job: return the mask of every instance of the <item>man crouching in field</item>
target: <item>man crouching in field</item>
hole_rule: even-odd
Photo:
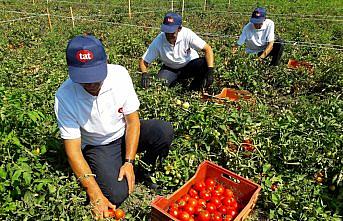
[[[283,52],[283,40],[279,38],[275,39],[274,28],[274,23],[271,19],[266,19],[266,10],[263,8],[256,8],[253,12],[249,23],[244,27],[239,39],[235,45],[233,45],[232,52],[236,54],[237,47],[242,45],[246,42],[246,53],[257,54],[260,61],[270,56],[272,57],[270,64],[272,66],[276,66],[280,64],[281,57]]]
[[[134,89],[133,84],[128,72],[123,66],[107,64],[107,55],[101,42],[92,35],[77,36],[69,41],[66,52],[69,77],[59,88],[55,97],[55,112],[58,124],[64,143],[66,152],[70,166],[86,191],[93,208],[93,212],[97,218],[108,217],[108,209],[118,207],[134,189],[135,182],[134,161],[137,152],[145,151],[143,162],[152,165],[158,160],[167,156],[173,137],[173,130],[170,123],[159,120],[139,120],[138,108],[140,104]],[[142,173],[137,173],[137,176],[146,177]]]
[[[152,42],[140,60],[139,65],[142,75],[141,81],[142,87],[147,88],[150,83],[150,75],[147,69],[149,65],[156,59],[159,58],[163,64],[157,75],[157,77],[164,80],[167,86],[174,86],[179,80],[193,78],[189,90],[199,90],[208,88],[213,82],[213,70],[214,60],[212,48],[203,40],[188,28],[182,26],[182,17],[178,14],[172,12],[165,15],[161,28],[161,32]],[[201,50],[205,52],[205,57],[200,58],[196,50]]]

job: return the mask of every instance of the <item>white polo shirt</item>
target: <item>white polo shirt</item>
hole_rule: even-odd
[[[184,67],[190,61],[199,57],[199,56],[196,50],[202,50],[207,42],[203,40],[192,31],[188,28],[182,27],[181,31],[178,34],[175,45],[170,44],[166,38],[165,33],[161,32],[153,41],[150,45],[147,50],[142,57],[144,61],[150,64],[157,58],[158,58],[167,66],[174,69],[178,69]]]
[[[140,104],[134,89],[132,81],[127,70],[122,66],[108,64],[108,73],[99,92],[98,96],[93,96],[86,91],[80,84],[72,82],[71,79],[67,79],[59,88],[55,96],[55,112],[62,139],[75,139],[81,137],[82,147],[89,145],[102,145],[107,144],[123,136],[125,132],[125,121],[124,116],[134,112],[138,110]]]
[[[274,23],[271,19],[266,19],[263,23],[261,29],[255,29],[253,23],[249,22],[243,29],[242,33],[237,43],[240,46],[246,43],[246,52],[249,53],[257,53],[265,50],[268,44],[268,42],[274,41],[275,37],[274,30]]]

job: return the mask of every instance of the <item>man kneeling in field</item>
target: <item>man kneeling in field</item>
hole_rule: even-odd
[[[107,56],[101,42],[93,36],[87,35],[75,37],[69,41],[66,52],[69,77],[59,88],[55,97],[55,112],[59,128],[63,139],[68,160],[71,167],[86,191],[93,208],[93,212],[97,218],[108,217],[108,209],[118,207],[134,189],[135,182],[134,163],[136,152],[146,151],[142,160],[147,164],[154,165],[157,160],[167,156],[173,137],[173,130],[170,123],[159,120],[139,120],[138,108],[140,104],[134,89],[133,84],[128,72],[123,66],[107,64]],[[137,173],[137,176],[146,177],[145,174]]]

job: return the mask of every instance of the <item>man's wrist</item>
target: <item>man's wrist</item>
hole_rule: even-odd
[[[125,159],[125,163],[135,164],[134,163],[135,160],[133,159],[127,159],[129,158]]]
[[[87,195],[89,196],[90,200],[91,201],[95,201],[102,198],[103,196],[103,194],[99,187],[97,187],[93,186],[95,187],[90,187],[86,188]]]

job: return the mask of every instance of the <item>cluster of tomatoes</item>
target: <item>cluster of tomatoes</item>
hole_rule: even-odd
[[[125,216],[125,212],[121,209],[119,209],[119,208],[115,210],[110,208],[109,207],[108,214],[109,212],[109,217],[114,218],[117,220],[120,220],[124,218]]]
[[[226,188],[222,185],[211,178],[207,178],[205,181],[201,181],[196,183],[189,189],[188,193],[184,195],[179,199],[170,205],[168,211],[172,216],[182,221],[229,221],[234,219],[238,213],[238,204],[235,198],[233,193],[231,189]]]

